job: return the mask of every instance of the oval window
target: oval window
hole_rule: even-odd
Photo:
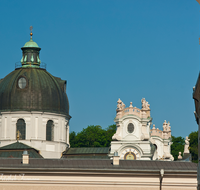
[[[23,77],[22,77],[18,80],[18,84],[19,88],[24,89],[26,87],[27,83],[25,78]]]
[[[131,133],[134,131],[134,125],[131,123],[129,123],[128,126],[128,132]]]

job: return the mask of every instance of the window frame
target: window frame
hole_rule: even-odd
[[[19,118],[17,121],[16,126],[16,139],[18,139],[17,134],[18,136],[18,130],[21,135],[20,137],[19,135],[19,140],[26,140],[26,123],[24,119],[23,118]]]
[[[128,123],[127,127],[127,131],[130,135],[131,134],[135,131],[135,127],[133,123],[130,122],[130,123]],[[134,127],[133,128],[132,132],[129,131],[130,124]]]
[[[46,124],[46,141],[54,141],[54,124],[53,120],[48,120]]]
[[[26,77],[24,76],[19,76],[17,80],[17,87],[22,90],[26,88],[28,85],[28,81]],[[20,79],[25,79],[26,83],[27,84],[23,87],[24,88],[20,87],[19,82],[20,84]],[[21,83],[22,85],[24,84],[22,83]]]

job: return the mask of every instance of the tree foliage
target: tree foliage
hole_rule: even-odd
[[[192,156],[192,162],[198,163],[198,131],[194,132],[192,132],[190,133],[188,138],[190,139],[190,144],[189,149]]]
[[[102,129],[102,127],[98,125],[94,126],[95,125],[91,125],[84,129],[80,132],[76,134],[74,131],[70,133],[69,137],[70,141],[70,146],[73,147],[109,147],[112,139],[112,137],[116,131],[116,125],[111,125],[107,128],[106,129]]]
[[[177,160],[178,158],[179,152],[181,152],[183,157],[183,155],[185,142],[185,139],[182,137],[181,136],[177,137],[172,136],[172,140],[173,144],[171,146],[171,153],[174,157],[174,160]],[[189,149],[192,156],[192,162],[198,163],[198,131],[194,132],[192,132],[190,133],[188,138],[190,139],[190,144]]]
[[[182,152],[183,155],[184,145],[185,141],[183,137],[179,136],[180,137],[176,137],[172,136],[172,140],[173,144],[171,146],[171,153],[173,156],[175,161],[176,160],[178,159],[179,152]]]

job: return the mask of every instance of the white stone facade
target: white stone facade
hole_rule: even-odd
[[[26,124],[26,136],[25,140],[19,140],[19,141],[32,147],[40,151],[40,154],[45,158],[60,158],[62,153],[66,148],[69,144],[69,122],[68,122],[70,118],[68,118],[64,115],[54,113],[40,112],[32,112],[20,111],[18,112],[1,112],[0,119],[0,147],[16,142],[16,124],[19,119],[23,119]],[[53,120],[53,141],[46,141],[46,125],[49,120]]]
[[[171,154],[171,143],[172,145],[171,138],[171,130],[170,123],[165,121],[164,120],[163,127],[163,131],[160,130],[155,128],[155,125],[153,125],[153,128],[151,130],[151,143],[155,145],[156,145],[157,148],[154,157],[154,159],[161,160],[174,160],[173,156]],[[158,156],[155,156],[156,155]]]
[[[150,106],[147,101],[143,97],[142,101],[142,110],[132,106],[132,101],[129,107],[125,108],[125,105],[119,98],[117,108],[117,112],[115,120],[117,128],[116,132],[113,136],[113,142],[112,140],[111,145],[110,157],[114,156],[114,152],[117,152],[121,159],[127,159],[150,160],[174,160],[170,150],[171,144],[171,131],[170,124],[165,121],[163,125],[163,131],[155,128],[155,124],[153,128],[154,129],[150,129],[152,119],[150,116]]]

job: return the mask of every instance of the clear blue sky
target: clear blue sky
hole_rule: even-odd
[[[29,27],[33,25],[33,39],[41,48],[41,60],[47,64],[47,69],[50,73],[67,81],[67,92],[70,104],[70,114],[72,118],[70,122],[70,131],[78,132],[90,125],[100,125],[104,128],[114,123],[117,101],[119,97],[128,107],[131,100],[134,106],[141,108],[141,99],[145,98],[150,103],[151,113],[156,128],[162,129],[163,120],[170,121],[173,135],[186,137],[192,131],[197,131],[194,114],[194,102],[192,98],[193,87],[196,83],[200,66],[200,52],[198,40],[200,23],[199,15],[200,5],[194,0],[170,0],[166,1],[154,0],[72,0],[42,1],[36,0],[32,1],[22,0],[0,0],[0,42],[1,62],[0,79],[15,69],[15,63],[21,60],[21,48],[29,39]]]

